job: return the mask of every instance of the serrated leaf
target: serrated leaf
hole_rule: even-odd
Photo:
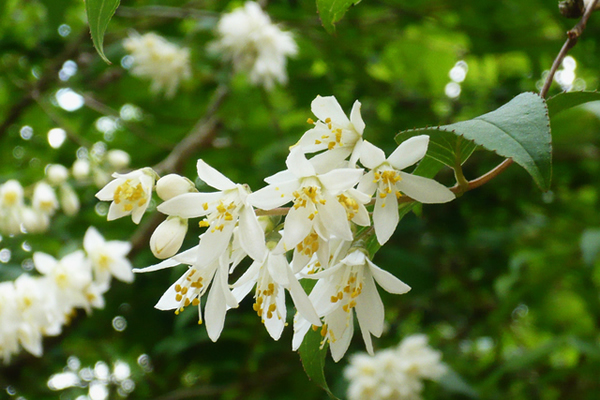
[[[97,51],[103,60],[109,64],[111,63],[104,53],[103,46],[103,42],[106,29],[111,19],[120,3],[120,0],[86,0],[86,12],[92,40]]]
[[[566,92],[558,94],[550,98],[546,101],[550,118],[563,111],[573,107],[594,101],[600,101],[600,93],[595,91],[591,92]]]
[[[434,128],[427,128],[417,131],[421,133],[433,133],[437,131],[451,132],[504,157],[513,159],[513,161],[522,166],[532,177],[538,186],[543,190],[549,190],[552,169],[551,165],[552,151],[550,127],[547,108],[543,99],[535,93],[522,93],[509,102],[498,109],[470,120]],[[445,163],[449,160],[449,154],[445,154],[437,148],[438,161]]]
[[[317,8],[322,24],[326,30],[330,34],[335,32],[335,23],[341,20],[348,8],[353,5],[357,4],[362,0],[317,0],[316,2]]]
[[[331,391],[328,386],[324,373],[325,360],[327,353],[327,343],[321,349],[321,343],[322,337],[319,332],[309,329],[303,341],[298,350],[305,371],[309,379],[325,390],[331,399],[339,400]]]

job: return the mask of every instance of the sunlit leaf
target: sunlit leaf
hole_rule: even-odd
[[[357,4],[362,0],[317,0],[316,2],[318,11],[323,25],[327,32],[331,33],[335,32],[335,23],[341,20],[348,8],[353,5]]]
[[[589,91],[587,92],[566,92],[558,94],[550,98],[546,101],[548,109],[549,116],[552,117],[561,112],[570,108],[590,102],[595,101],[600,101],[600,93],[596,91]]]
[[[98,53],[104,61],[110,64],[110,62],[104,53],[103,42],[106,29],[120,2],[120,0],[86,0],[86,11],[93,43]]]

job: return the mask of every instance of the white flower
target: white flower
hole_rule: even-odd
[[[169,174],[162,177],[157,181],[156,186],[156,193],[164,202],[172,198],[181,194],[192,192],[198,192],[193,183],[188,178],[175,174]]]
[[[363,165],[371,170],[363,176],[358,186],[359,191],[371,195],[377,190],[376,200],[373,213],[373,222],[378,242],[382,245],[387,242],[393,233],[399,221],[398,206],[398,198],[404,194],[421,203],[444,203],[455,199],[455,195],[447,188],[434,180],[406,173],[401,170],[414,164],[424,157],[428,146],[429,136],[421,135],[409,139],[401,143],[395,151],[386,159],[383,151],[365,140],[362,147],[360,160]]]
[[[39,233],[43,232],[47,230],[50,224],[50,219],[48,215],[44,213],[35,210],[29,207],[25,207],[22,211],[22,222],[25,229],[28,233]]]
[[[59,185],[63,183],[67,180],[68,176],[68,172],[67,168],[62,165],[58,164],[51,164],[46,167],[46,175],[50,183],[54,185]]]
[[[269,210],[293,201],[293,206],[286,217],[282,242],[285,250],[290,250],[300,243],[314,230],[322,239],[326,241],[333,237],[351,240],[352,236],[345,207],[340,204],[337,196],[355,185],[362,175],[362,169],[348,168],[338,168],[324,174],[317,174],[314,167],[306,158],[300,147],[293,147],[286,161],[288,169],[265,179],[269,185],[249,195],[249,202],[260,209]]]
[[[58,207],[58,201],[55,193],[53,189],[47,183],[43,182],[38,182],[35,187],[32,200],[32,204],[34,209],[39,212],[48,215],[52,215]]]
[[[9,180],[0,186],[0,207],[5,208],[21,207],[23,204],[23,189],[21,185],[18,181],[14,180]]]
[[[269,249],[264,260],[255,261],[234,285],[233,293],[239,303],[255,286],[255,302],[253,309],[261,319],[272,338],[277,341],[281,335],[286,322],[286,313],[284,289],[288,290],[296,308],[300,314],[314,325],[322,325],[307,295],[294,275],[285,255],[274,253]],[[270,243],[269,248],[275,248],[275,243]]]
[[[387,400],[391,399],[406,400],[420,400],[424,386],[422,379],[438,380],[447,371],[447,367],[440,361],[442,354],[427,345],[427,337],[423,335],[413,335],[404,339],[397,348],[383,350],[371,355],[360,353],[351,356],[349,365],[344,369],[344,375],[349,382],[348,393],[348,400]]]
[[[371,335],[379,337],[383,331],[384,317],[384,309],[383,304],[375,286],[375,281],[384,289],[390,293],[403,294],[409,291],[410,287],[388,272],[378,267],[368,258],[363,249],[350,249],[347,255],[340,261],[322,271],[306,276],[315,279],[319,279],[309,296],[319,316],[324,317],[324,323],[321,333],[324,338],[329,341],[333,360],[337,362],[342,358],[348,347],[353,334],[353,310],[355,310],[364,341],[368,352],[373,353]],[[299,319],[295,322],[294,347],[299,346],[309,327],[307,323]],[[347,245],[342,243],[340,249]]]
[[[239,237],[241,246],[252,259],[259,260],[264,257],[265,249],[264,233],[258,221],[253,208],[248,202],[249,191],[246,186],[234,183],[202,160],[198,160],[197,165],[198,177],[211,186],[221,191],[208,193],[186,193],[172,198],[159,206],[157,210],[168,215],[174,215],[186,219],[198,217],[207,217],[199,224],[208,228],[205,234],[201,236],[200,245],[201,263],[206,264],[213,263],[226,249],[230,242],[235,227],[239,225]]]
[[[169,42],[157,34],[149,33],[142,35],[133,32],[128,38],[123,41],[123,45],[127,51],[131,53],[134,61],[131,70],[131,74],[145,78],[149,78],[152,82],[151,89],[155,94],[164,90],[165,96],[169,98],[173,97],[181,81],[191,77],[190,60],[189,48],[181,48]]]
[[[110,283],[111,275],[120,280],[128,283],[132,282],[134,278],[131,263],[126,257],[131,249],[131,243],[123,241],[106,241],[102,235],[93,227],[89,227],[84,235],[83,246],[90,259],[96,282],[102,285],[106,285]]]
[[[277,25],[272,24],[268,15],[264,13],[257,3],[248,1],[241,7],[228,14],[223,15],[220,20],[217,29],[219,40],[212,46],[222,52],[227,59],[231,59],[236,72],[248,72],[251,82],[256,85],[261,85],[268,89],[273,88],[275,81],[283,84],[287,82],[286,65],[286,57],[296,55],[297,47],[290,33],[282,31]]]
[[[20,183],[15,180],[9,180],[0,186],[0,231],[10,234],[18,235],[21,231],[21,224],[25,207],[23,201],[23,189]]]
[[[327,149],[325,153],[316,156],[314,162],[318,162],[322,157],[335,160],[329,163],[335,167],[350,155],[349,166],[354,167],[359,158],[365,124],[360,113],[361,104],[358,100],[354,103],[349,120],[334,96],[321,97],[317,96],[311,104],[311,110],[319,121],[308,120],[314,127],[305,133],[298,143],[305,153],[312,153]]]
[[[79,250],[65,256],[61,260],[57,260],[53,257],[45,253],[37,252],[33,254],[33,259],[36,269],[42,274],[47,277],[55,296],[58,309],[65,317],[70,314],[73,308],[84,308],[89,311],[90,307],[90,303],[85,294],[86,287],[92,283],[92,275],[89,260],[86,259],[83,251]]]
[[[218,339],[223,329],[225,317],[228,308],[238,308],[238,302],[231,292],[227,281],[230,262],[235,266],[241,259],[234,256],[235,250],[221,252],[219,257],[206,266],[198,267],[197,262],[201,255],[199,251],[200,246],[196,246],[160,263],[143,269],[134,269],[134,272],[150,272],[183,264],[191,266],[163,295],[154,307],[161,310],[170,310],[175,309],[175,314],[182,313],[187,306],[198,306],[198,323],[203,324],[201,304],[201,299],[211,285],[205,307],[205,319],[208,336],[214,341]]]
[[[150,239],[150,248],[155,257],[162,259],[168,258],[174,256],[181,247],[188,227],[188,220],[175,216],[170,216],[159,225],[153,233]]]
[[[125,174],[121,174],[115,173],[112,175],[115,179],[110,182],[96,194],[97,198],[104,201],[112,201],[107,217],[109,221],[128,215],[132,215],[132,221],[138,225],[151,200],[156,174],[151,168],[144,168]]]

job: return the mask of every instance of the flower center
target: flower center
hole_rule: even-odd
[[[176,291],[175,299],[179,304],[179,308],[175,309],[175,314],[177,315],[190,305],[197,306],[200,304],[199,296],[200,298],[206,290],[207,286],[203,284],[204,278],[200,272],[194,268],[190,268],[186,273],[185,280],[180,284],[175,284],[175,293]],[[198,324],[202,324],[202,319],[199,318]]]
[[[234,221],[234,215],[237,210],[237,206],[235,202],[231,202],[227,204],[220,200],[215,212],[211,213],[206,219],[200,221],[199,224],[200,227],[207,227],[212,226],[211,232],[219,231],[223,231],[225,224]],[[204,203],[203,207],[206,211],[208,208],[208,203]]]
[[[252,307],[259,317],[264,318],[265,312],[266,310],[266,318],[269,319],[273,318],[275,312],[278,319],[281,319],[281,316],[277,310],[276,298],[279,290],[278,286],[274,284],[269,274],[266,269],[266,265],[261,267],[261,277],[257,282],[255,296],[255,303]]]
[[[389,194],[394,193],[398,197],[403,195],[397,190],[396,183],[402,179],[399,173],[395,170],[391,169],[389,169],[382,171],[374,171],[374,182],[377,182],[379,187],[378,188],[380,198],[385,198]]]
[[[114,195],[114,203],[117,204],[123,203],[122,207],[126,211],[132,211],[134,207],[141,207],[146,203],[147,197],[140,181],[135,180],[127,180],[116,188]]]
[[[355,216],[359,209],[358,203],[354,199],[343,194],[338,195],[338,201],[343,205],[346,210],[348,218],[348,220],[352,220]]]
[[[302,242],[297,245],[297,251],[309,256],[317,252],[319,248],[318,236],[314,231],[306,236]]]

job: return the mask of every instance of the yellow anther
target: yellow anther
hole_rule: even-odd
[[[206,220],[201,220],[199,223],[199,227],[208,227],[210,225],[208,221]]]
[[[176,292],[180,292],[182,288],[179,284],[176,284],[175,288]]]
[[[307,123],[311,124],[315,124],[314,120],[312,118],[308,118],[307,121]]]
[[[200,303],[199,299],[198,298],[194,298],[192,302],[193,307],[194,306],[198,306]]]
[[[202,206],[204,210],[207,210],[208,208],[208,203],[203,203]]]

